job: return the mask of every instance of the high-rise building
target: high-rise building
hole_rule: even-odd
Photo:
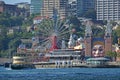
[[[97,20],[120,20],[120,0],[97,0]]]
[[[69,3],[72,3],[73,2],[77,0],[69,0]]]
[[[68,9],[69,15],[76,15],[77,7],[76,9],[77,3],[76,1],[72,1],[70,2],[69,3]]]
[[[55,8],[57,11],[59,16],[62,17],[66,17],[67,13],[67,10],[68,0],[43,0],[43,7],[41,11],[41,16],[45,16],[52,17],[53,15],[53,9]]]
[[[30,14],[39,14],[41,11],[42,6],[43,8],[42,3],[43,5],[43,0],[31,0],[31,1]]]
[[[89,10],[93,9],[94,11],[96,8],[96,0],[77,0],[77,14],[78,16],[82,16],[83,14]]]

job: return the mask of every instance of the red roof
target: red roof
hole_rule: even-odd
[[[45,16],[38,16],[33,19],[36,20],[47,19],[49,17]]]

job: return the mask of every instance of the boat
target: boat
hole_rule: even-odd
[[[6,68],[11,68],[11,62],[6,62],[6,64],[5,62],[3,66]]]
[[[11,66],[12,69],[18,69],[33,68],[37,69],[40,68],[63,68],[76,67],[80,66],[80,65],[84,58],[84,50],[66,49],[57,49],[52,51],[51,51],[47,53],[33,52],[20,52],[16,53],[13,57],[13,60]]]
[[[31,55],[30,54],[24,53],[18,53],[13,56],[13,61],[11,65],[11,69],[22,69],[29,68],[33,68],[32,64],[31,63],[31,57],[30,59]]]
[[[35,62],[33,63],[35,68],[63,68],[76,67],[80,66],[81,62],[83,61],[83,57],[82,52],[84,51],[80,50],[68,49],[58,49],[51,51],[51,52],[44,55],[46,58],[47,59],[49,59],[47,61]]]

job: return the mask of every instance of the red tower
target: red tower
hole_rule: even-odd
[[[55,36],[51,36],[51,46],[50,51],[52,51],[56,49],[58,49],[57,44],[57,36],[53,35]]]
[[[110,23],[110,21],[108,21],[107,27],[105,33],[105,38],[104,36],[105,42],[105,55],[108,51],[112,51],[112,37],[111,36],[112,30],[111,26],[112,27]]]
[[[111,36],[105,36],[105,55],[108,51],[112,51],[112,40]]]
[[[56,27],[57,21],[57,10],[54,6],[53,9],[53,18],[54,26],[53,24],[54,30],[53,36],[52,34],[50,41],[51,39],[51,46],[50,51],[52,51],[56,49],[58,49],[57,44],[57,34],[56,36],[57,30],[57,25]]]
[[[92,34],[91,25],[90,21],[87,21],[86,25],[85,36],[85,56],[87,57],[91,57],[92,53],[91,55],[92,49],[91,50],[92,47]]]
[[[85,36],[85,56],[90,57],[91,57],[92,53],[91,55],[92,50],[91,47],[92,49],[92,44],[91,40],[92,42],[92,37],[90,36]]]

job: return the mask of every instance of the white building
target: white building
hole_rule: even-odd
[[[97,20],[120,20],[120,0],[97,0],[97,7],[96,5],[97,9]]]

